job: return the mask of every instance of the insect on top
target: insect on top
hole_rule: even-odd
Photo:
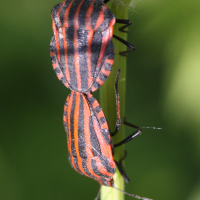
[[[112,13],[101,0],[67,0],[55,6],[52,10],[51,14],[53,21],[52,28],[53,26],[53,36],[51,40],[50,47],[51,57],[54,70],[57,76],[65,86],[74,91],[85,93],[93,92],[99,88],[105,81],[109,75],[114,61],[114,49],[112,41],[113,33],[113,26],[116,20]]]

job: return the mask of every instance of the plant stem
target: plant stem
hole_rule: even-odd
[[[123,122],[125,114],[125,105],[126,83],[126,57],[119,55],[119,52],[126,50],[126,46],[120,42],[113,38],[114,47],[115,51],[115,61],[111,73],[106,82],[100,89],[100,104],[103,110],[109,125],[111,131],[115,131],[116,117],[116,102],[115,95],[114,84],[118,69],[121,69],[119,81],[120,108],[121,120]],[[101,200],[124,200],[124,194],[117,190],[110,187],[103,186],[101,190]],[[119,6],[119,10],[113,3],[108,3],[108,6],[114,14],[116,19],[128,19],[128,8],[126,7]],[[117,170],[114,176],[114,183],[115,187],[124,190],[124,181],[122,177],[117,168]],[[116,144],[124,138],[124,127],[122,123],[120,130],[113,138],[113,143]],[[115,148],[114,159],[119,160],[124,154],[124,144],[122,146]],[[126,40],[127,40],[127,34],[119,31],[118,28],[122,26],[122,24],[115,24],[114,29],[114,34]],[[128,3],[126,0],[126,6],[130,1],[128,0]]]

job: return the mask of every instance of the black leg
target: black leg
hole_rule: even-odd
[[[114,38],[118,40],[124,44],[128,47],[129,47],[129,49],[125,51],[119,52],[119,54],[123,56],[127,56],[127,53],[131,52],[135,50],[135,46],[132,44],[119,37],[115,35],[113,35],[113,39]]]
[[[121,125],[120,112],[120,106],[119,97],[118,84],[120,72],[120,69],[118,69],[118,73],[116,77],[115,84],[114,83],[115,89],[116,103],[117,115],[117,119],[116,123],[115,130],[112,134],[111,132],[111,136],[114,136],[119,130]]]
[[[127,122],[126,123],[126,119],[124,119],[124,125],[126,125],[133,128],[137,129],[135,132],[120,142],[114,145],[114,147],[117,147],[128,142],[137,136],[141,134],[142,131],[140,127],[134,125]]]
[[[116,23],[124,24],[126,24],[118,29],[118,30],[122,32],[128,33],[128,31],[124,30],[126,28],[132,24],[133,23],[129,20],[123,19],[116,19]]]
[[[129,127],[137,129],[141,131],[142,132],[141,128],[126,121],[126,116],[123,121],[124,125],[128,126]]]
[[[129,184],[130,180],[126,174],[124,168],[122,164],[122,161],[126,158],[127,154],[127,153],[126,150],[124,155],[117,163],[116,159],[115,162],[117,166],[120,173],[124,179],[127,184],[128,182]]]
[[[103,0],[104,4],[108,3],[110,0],[104,0],[104,2]]]

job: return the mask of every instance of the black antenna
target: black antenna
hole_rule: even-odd
[[[153,200],[145,197],[140,197],[140,196],[128,193],[115,187],[113,183],[113,188],[114,188],[122,192],[123,192],[123,193],[136,198],[138,199],[147,200]]]

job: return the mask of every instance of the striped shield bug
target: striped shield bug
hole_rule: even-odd
[[[83,93],[72,91],[67,98],[64,108],[64,113],[63,118],[65,130],[67,135],[68,151],[68,159],[72,167],[78,172],[83,175],[87,176],[96,180],[102,185],[109,186],[119,190],[114,185],[113,175],[115,174],[117,165],[119,171],[127,183],[129,179],[126,174],[122,165],[122,161],[125,157],[118,161],[114,160],[114,148],[119,146],[131,140],[138,135],[141,134],[141,129],[138,127],[125,122],[124,123],[137,129],[134,133],[129,136],[122,141],[116,144],[113,144],[111,136],[115,135],[121,124],[120,118],[119,105],[118,83],[119,75],[119,70],[116,79],[115,85],[117,108],[117,114],[116,131],[113,133],[111,133],[107,122],[103,112],[97,100],[93,97],[91,93]],[[145,200],[149,200],[148,198],[142,197],[124,192],[125,191],[120,190],[125,193],[136,198]]]
[[[112,41],[113,37],[125,44],[130,48],[128,51],[120,52],[122,56],[125,55],[130,51],[134,50],[135,46],[113,34],[113,27],[115,23],[120,23],[125,24],[119,30],[123,32],[128,32],[124,30],[131,23],[129,20],[115,19],[114,15],[107,7],[103,1],[99,0],[67,0],[55,6],[52,10],[51,15],[53,20],[52,24],[53,34],[50,45],[50,52],[53,68],[58,78],[65,86],[74,91],[85,93],[96,91],[105,81],[109,75],[114,61],[114,49]]]

